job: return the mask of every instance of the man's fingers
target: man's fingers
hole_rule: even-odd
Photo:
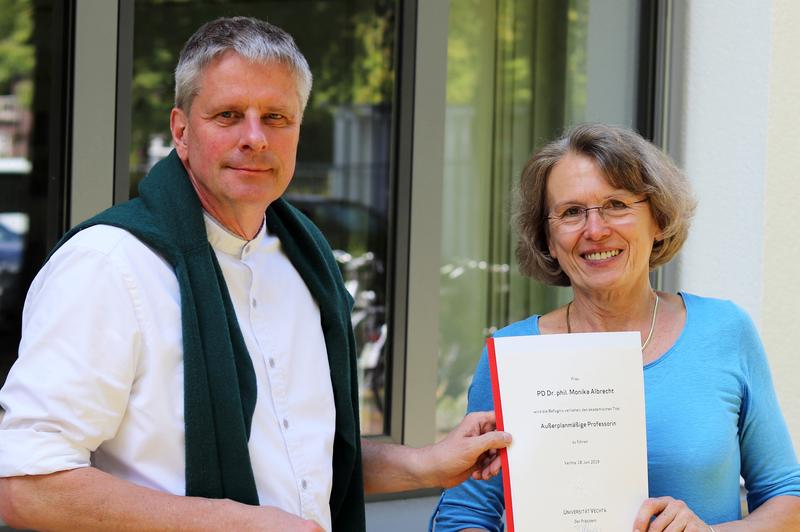
[[[511,434],[503,431],[490,431],[474,438],[474,444],[477,450],[478,450],[482,453],[495,449],[502,449],[507,447],[511,444],[512,440]]]
[[[490,460],[486,466],[484,466],[481,472],[481,478],[484,480],[488,480],[499,474],[501,469],[502,463],[501,457],[497,455]]]
[[[484,457],[476,467],[476,469],[471,473],[471,477],[476,480],[488,480],[496,476],[500,473],[502,464],[501,457],[498,455],[493,457],[488,456]]]
[[[463,427],[468,431],[478,435],[495,430],[496,426],[495,414],[491,411],[484,411],[468,413],[461,425]]]
[[[482,456],[476,465],[475,469],[470,476],[476,480],[489,480],[500,473],[502,462],[501,458],[499,454],[493,455],[486,454]]]

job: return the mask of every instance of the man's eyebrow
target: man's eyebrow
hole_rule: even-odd
[[[222,111],[229,110],[239,110],[241,106],[231,101],[220,101],[218,102],[211,102],[205,107],[204,111],[210,114],[215,114]]]
[[[266,112],[270,113],[273,112],[279,112],[285,114],[293,114],[297,112],[295,108],[291,105],[277,104],[270,104],[264,108]]]

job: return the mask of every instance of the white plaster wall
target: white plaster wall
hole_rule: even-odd
[[[679,7],[685,11],[682,48],[673,68],[680,79],[672,123],[674,144],[671,150],[691,179],[699,204],[689,239],[676,263],[676,287],[695,293],[732,299],[748,310],[762,333],[784,415],[792,433],[796,449],[800,449],[800,397],[797,381],[800,376],[800,330],[796,320],[800,289],[800,248],[797,235],[797,208],[800,203],[800,180],[796,174],[800,164],[800,68],[800,34],[795,29],[800,22],[800,3],[791,0],[695,1],[682,0]]]
[[[766,174],[768,83],[770,13],[767,0],[752,0],[733,3],[725,0],[704,0],[699,2],[683,0],[686,16],[684,57],[678,58],[684,83],[682,107],[674,127],[679,128],[679,163],[689,175],[699,204],[690,235],[678,262],[678,288],[703,295],[728,298],[745,307],[758,324],[761,318],[762,266],[759,253],[763,246],[763,187]]]
[[[800,126],[800,33],[796,30],[800,22],[800,3],[795,0],[773,0],[772,5],[771,53],[769,80],[769,89],[767,167],[765,188],[762,323],[763,339],[769,354],[775,383],[796,448],[800,450],[800,359],[800,327],[796,324],[800,305],[800,238],[797,230],[800,205]]]

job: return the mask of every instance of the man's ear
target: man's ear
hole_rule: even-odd
[[[176,107],[172,109],[170,116],[170,128],[174,145],[179,156],[183,161],[188,157],[188,141],[187,137],[188,117],[186,113],[181,109]]]

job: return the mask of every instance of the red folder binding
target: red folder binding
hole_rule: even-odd
[[[490,368],[496,425],[497,430],[504,431],[501,397],[500,395],[495,350],[493,338],[488,338],[487,343],[488,357]],[[502,448],[500,452],[502,467],[502,476],[506,514],[506,524],[508,532],[514,532],[514,527],[512,499],[510,484],[510,475],[507,450]]]

